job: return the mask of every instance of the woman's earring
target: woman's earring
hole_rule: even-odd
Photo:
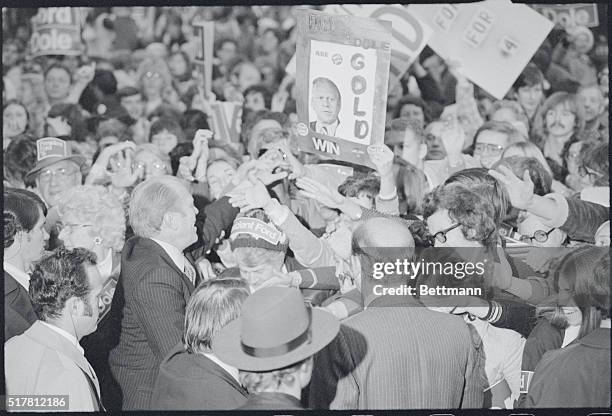
[[[93,242],[94,240],[94,244],[99,245],[102,243],[102,238],[98,236],[96,236],[95,238],[94,236]]]

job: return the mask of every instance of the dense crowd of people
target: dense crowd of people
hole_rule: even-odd
[[[607,41],[585,27],[552,30],[503,100],[497,100],[461,75],[457,62],[446,62],[427,46],[398,82],[389,84],[384,142],[367,148],[373,169],[298,151],[295,77],[284,71],[296,48],[295,6],[228,7],[122,7],[83,9],[82,37],[86,52],[78,56],[29,56],[27,16],[3,11],[24,25],[3,37],[4,262],[5,380],[7,395],[68,395],[69,410],[396,409],[584,407],[610,407],[609,71]],[[412,278],[389,272],[383,280],[371,277],[376,265],[406,259],[459,263],[484,260],[484,274],[463,278],[425,271]],[[197,65],[198,35],[191,24],[198,19],[213,21],[215,34],[211,92],[205,92]],[[243,104],[238,141],[212,128],[212,106],[223,101]],[[478,288],[481,296],[394,295],[393,289],[443,287]]]

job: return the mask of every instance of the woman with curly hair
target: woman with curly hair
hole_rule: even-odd
[[[61,230],[59,236],[67,249],[85,248],[95,253],[97,257],[97,267],[103,282],[103,288],[100,294],[98,329],[93,333],[85,337],[81,341],[86,357],[94,369],[100,382],[101,394],[106,408],[114,408],[120,401],[108,364],[109,352],[118,340],[119,328],[117,327],[120,322],[111,311],[111,305],[120,271],[120,260],[126,228],[125,214],[121,202],[103,186],[84,185],[68,189],[61,195],[58,208]]]

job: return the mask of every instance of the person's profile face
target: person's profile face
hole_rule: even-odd
[[[317,117],[317,121],[328,124],[334,123],[337,119],[340,109],[340,99],[338,94],[334,88],[328,84],[323,82],[319,82],[313,86],[312,101],[312,105]]]
[[[95,265],[84,266],[88,277],[90,291],[87,297],[87,302],[91,311],[91,316],[85,315],[83,321],[80,335],[83,336],[93,333],[97,328],[97,323],[100,311],[100,297],[103,287],[103,279],[98,269]]]
[[[600,90],[597,86],[592,86],[594,87],[585,88],[579,92],[579,95],[583,101],[585,113],[585,121],[591,121],[593,120],[602,114],[604,106],[604,100]]]
[[[39,210],[39,219],[35,226],[28,232],[25,240],[24,240],[28,247],[24,247],[23,253],[28,256],[28,262],[34,262],[40,260],[43,255],[46,242],[49,238],[49,235],[45,229],[45,217],[43,214],[42,210]]]
[[[197,241],[196,215],[199,211],[195,206],[193,197],[187,190],[187,189],[181,186],[181,189],[177,189],[178,196],[177,209],[179,211],[177,233],[177,238],[184,241],[179,241],[182,246],[178,248],[185,248]]]
[[[221,46],[217,52],[217,56],[225,66],[236,56],[236,45],[232,42],[224,42]]]

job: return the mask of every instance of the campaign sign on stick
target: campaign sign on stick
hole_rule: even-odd
[[[241,102],[220,102],[218,101],[211,104],[212,110],[211,118],[213,130],[215,133],[215,140],[238,143],[240,140],[242,110],[243,106]]]
[[[380,20],[343,15],[332,15],[316,11],[298,10],[297,18],[296,83],[298,100],[297,107],[299,122],[297,126],[299,150],[315,153],[331,159],[336,159],[373,167],[366,152],[367,146],[383,142],[391,47],[391,23]]]
[[[392,26],[390,73],[392,79],[400,79],[425,46],[432,33],[432,29],[421,21],[404,6],[397,4],[341,4],[326,6],[323,12],[331,14],[349,15],[373,18],[391,22]]]
[[[202,79],[204,84],[204,91],[206,92],[206,96],[209,97],[211,92],[212,84],[213,51],[214,47],[214,22],[205,21],[195,23],[192,25],[199,30],[199,42],[201,47],[199,50],[194,62],[198,67],[202,75]]]
[[[577,3],[573,4],[531,4],[530,6],[553,22],[560,28],[565,29],[569,27],[578,26],[595,27],[599,26],[599,17],[596,3]]]
[[[524,4],[514,4],[508,0],[488,0],[483,2],[454,4],[411,4],[408,9],[435,30],[428,42],[429,46],[445,60],[454,61],[459,64],[458,71],[497,99],[502,99],[552,28],[554,23]]]
[[[79,8],[73,7],[49,7],[47,8],[39,8],[37,13],[32,19],[32,34],[30,40],[30,51],[32,56],[53,55],[80,55],[83,50],[80,34],[80,25]]]

